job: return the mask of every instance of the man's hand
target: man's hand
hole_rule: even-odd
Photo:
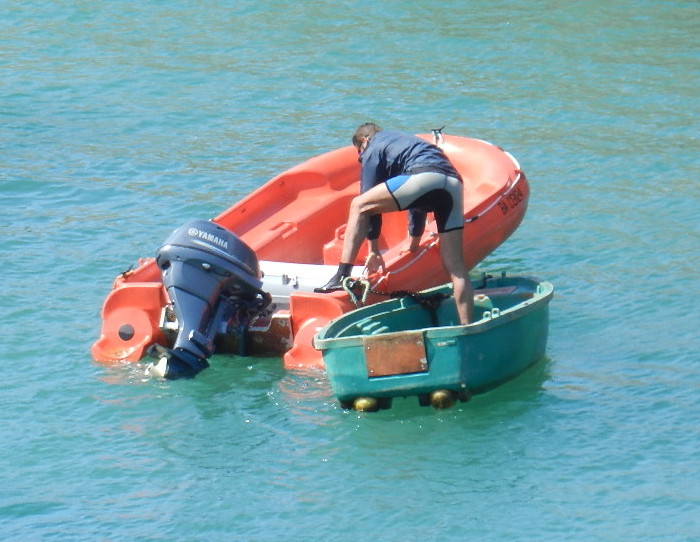
[[[381,270],[382,273],[386,271],[385,267],[385,263],[382,256],[379,252],[369,252],[367,257],[365,261],[365,272],[369,275],[376,273]]]
[[[408,239],[404,247],[401,251],[402,253],[411,252],[415,252],[419,249],[421,237],[416,237],[408,236]]]

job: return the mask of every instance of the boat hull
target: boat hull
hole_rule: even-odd
[[[361,397],[386,398],[429,394],[438,390],[449,390],[461,398],[486,391],[516,376],[544,356],[548,337],[549,321],[549,302],[554,294],[552,284],[525,277],[503,277],[473,280],[477,296],[476,321],[468,326],[456,325],[458,321],[452,298],[445,299],[434,313],[410,299],[392,300],[354,311],[334,320],[321,330],[314,339],[314,346],[322,352],[327,373],[334,393],[341,403],[349,403]],[[451,294],[451,286],[445,285],[425,292],[425,294]],[[486,306],[479,299],[486,299],[490,305]]]
[[[336,270],[343,243],[346,219],[351,199],[359,193],[360,168],[355,149],[349,146],[313,158],[275,177],[212,220],[233,232],[257,254],[263,274],[263,290],[273,292],[271,311],[252,326],[248,339],[250,355],[283,355],[286,368],[324,367],[322,357],[311,345],[312,338],[328,321],[357,307],[346,293],[315,294],[313,288],[325,283]],[[504,242],[520,224],[526,211],[529,197],[528,181],[513,156],[488,142],[445,134],[439,143],[464,179],[465,262],[470,269]],[[103,362],[140,361],[154,342],[167,346],[171,335],[163,315],[169,300],[163,288],[160,273],[152,258],[141,259],[137,268],[118,276],[103,306],[101,335],[91,348],[94,360]],[[412,253],[404,252],[407,231],[405,213],[389,213],[384,218],[380,246],[386,266],[386,273],[368,277],[373,291],[365,301],[368,305],[387,299],[382,296],[396,290],[420,290],[441,284],[450,279],[442,267],[435,221],[431,213],[418,250]],[[217,337],[218,353],[241,352],[236,337]],[[360,275],[366,251],[364,246],[356,261],[355,275]],[[134,330],[126,341],[120,331],[125,325]],[[432,136],[420,135],[429,141]]]

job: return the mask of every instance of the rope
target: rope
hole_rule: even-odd
[[[364,279],[354,279],[350,277],[345,277],[342,282],[342,287],[352,300],[356,307],[364,306],[367,296],[371,292],[371,287],[369,281]],[[352,289],[359,285],[363,287],[363,292],[360,301]]]
[[[390,274],[394,275],[399,273],[403,271],[418,261],[422,257],[431,249],[436,246],[439,240],[438,235],[432,232],[433,240],[429,244],[416,253],[416,256],[400,268],[392,271],[383,276],[377,284],[382,281]]]
[[[381,295],[385,295],[393,299],[408,297],[410,298],[419,304],[424,308],[430,311],[435,311],[440,305],[442,301],[449,298],[450,296],[444,293],[422,294],[406,290],[396,290],[398,291],[389,292],[385,294],[380,292],[372,292]]]
[[[448,299],[450,296],[444,293],[422,294],[407,290],[398,290],[390,292],[381,292],[373,289],[368,281],[364,279],[355,279],[348,277],[344,279],[342,284],[343,288],[350,297],[356,307],[364,306],[369,293],[386,297],[393,299],[409,297],[424,308],[432,312],[438,308],[443,300]],[[363,289],[361,299],[358,299],[357,294],[353,291],[360,285]]]
[[[522,171],[518,170],[516,177],[510,185],[487,207],[475,216],[463,219],[465,224],[472,222],[484,215],[489,211],[496,205],[514,189],[522,177]]]

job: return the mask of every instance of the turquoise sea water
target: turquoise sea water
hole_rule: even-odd
[[[700,164],[698,137],[700,70],[700,5],[695,1],[468,2],[368,1],[322,3],[111,1],[6,2],[0,24],[0,247],[2,307],[0,405],[0,537],[4,540],[407,540],[700,540],[700,366],[699,362]],[[150,255],[169,232],[187,219],[212,217],[279,172],[315,155],[347,144],[356,125],[367,120],[416,133],[447,124],[446,132],[490,140],[515,154],[529,177],[532,191],[527,217],[513,236],[483,263],[482,268],[535,274],[555,284],[547,358],[513,382],[448,411],[434,411],[400,399],[391,410],[373,414],[346,413],[336,405],[324,373],[286,373],[280,360],[215,356],[211,368],[192,381],[162,382],[145,379],[139,366],[106,368],[92,363],[88,348],[100,331],[99,309],[114,277],[140,257]]]

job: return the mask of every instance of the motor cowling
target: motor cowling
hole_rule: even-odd
[[[270,304],[270,296],[262,290],[261,275],[256,253],[233,233],[217,224],[203,220],[193,220],[174,230],[156,253],[156,260],[178,324],[177,336],[171,349],[157,345],[152,354],[159,359],[158,364],[151,366],[151,373],[168,378],[192,376],[208,366],[208,359],[214,352],[214,338],[218,332],[230,332],[234,329],[242,336],[251,320]],[[244,345],[246,341],[242,340],[238,343]]]

